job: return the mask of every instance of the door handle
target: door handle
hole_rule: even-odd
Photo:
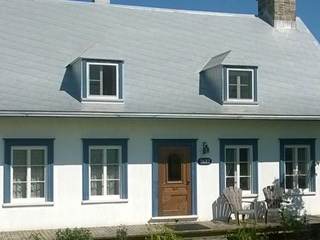
[[[190,181],[187,181],[186,184],[189,185],[190,183]]]

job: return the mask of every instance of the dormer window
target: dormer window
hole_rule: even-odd
[[[227,69],[228,87],[228,100],[253,100],[253,70],[241,69]]]
[[[257,103],[257,80],[256,75],[257,73],[256,68],[235,68],[225,67],[225,89],[224,104],[244,104]]]
[[[228,106],[229,105],[258,105],[258,65],[243,53],[229,51],[211,58],[200,72],[200,94],[204,95],[210,99],[222,105]]]
[[[83,72],[82,97],[82,101],[90,101],[107,102],[122,101],[123,97],[122,88],[122,74],[123,62],[107,61],[95,61],[83,60]]]
[[[119,82],[118,78],[118,64],[110,63],[87,63],[87,68],[88,72],[87,74],[88,80],[87,78],[88,90],[88,97],[113,97],[118,98],[118,90],[117,92]]]

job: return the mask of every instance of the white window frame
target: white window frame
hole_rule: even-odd
[[[250,69],[232,68],[227,68],[227,85],[226,90],[227,98],[226,98],[228,102],[233,102],[237,103],[238,102],[242,103],[245,102],[254,102],[255,96],[255,83],[254,78],[255,80],[255,74],[254,69]],[[250,99],[243,99],[239,98],[235,99],[236,98],[230,98],[229,95],[229,72],[232,71],[236,71],[251,72],[252,74],[251,82],[252,94],[252,98]],[[241,91],[241,87],[239,89],[238,82],[237,84],[237,96],[240,91]],[[241,86],[241,84],[239,85]]]
[[[224,150],[225,152],[225,177],[224,182],[225,180],[225,186],[227,186],[227,171],[226,167],[227,159],[226,160],[227,154],[227,149],[236,149],[237,153],[237,158],[235,163],[234,163],[236,166],[236,173],[235,179],[236,177],[236,182],[235,186],[240,189],[240,149],[246,148],[244,149],[249,149],[249,153],[250,175],[250,190],[242,190],[243,194],[245,195],[249,195],[252,193],[253,183],[253,147],[250,145],[227,145]]]
[[[121,179],[122,171],[122,166],[121,168],[122,160],[122,147],[120,146],[114,146],[110,145],[106,146],[104,145],[100,146],[94,145],[96,146],[89,146],[89,196],[89,200],[114,200],[118,201],[121,199],[121,195],[122,187],[121,189],[122,183],[122,177]],[[118,161],[119,169],[119,194],[117,195],[107,195],[107,183],[106,185],[107,179],[107,169],[106,156],[107,150],[111,150],[109,149],[115,149],[119,150],[119,154],[118,158],[119,162]],[[91,193],[91,150],[103,150],[103,195],[99,196],[92,196]]]
[[[10,181],[10,194],[12,201],[12,203],[40,203],[45,202],[45,199],[47,195],[47,163],[48,165],[47,152],[48,150],[46,146],[15,146],[11,147],[11,157],[10,176],[11,174]],[[13,155],[14,150],[26,150],[27,152],[27,197],[25,198],[14,198],[13,195],[13,159],[14,153]],[[44,150],[44,197],[42,198],[33,198],[29,195],[31,195],[31,150]]]
[[[310,145],[284,145],[284,181],[285,191],[295,190],[299,190],[301,192],[309,192],[310,184],[310,176],[311,156],[311,152]],[[306,188],[298,188],[298,177],[299,175],[297,169],[298,171],[298,156],[297,151],[298,153],[298,148],[306,148],[307,150],[308,157],[307,162],[307,171],[308,171],[306,175],[307,175],[308,187]],[[293,189],[287,189],[286,185],[286,175],[287,177],[286,170],[286,148],[291,148],[295,149],[295,156],[294,154],[295,159],[293,161],[293,176],[292,174],[293,180]]]
[[[86,87],[87,93],[86,91],[87,97],[88,99],[97,100],[110,100],[119,99],[119,64],[117,63],[107,63],[91,62],[87,62],[86,65]],[[100,95],[90,95],[90,67],[91,65],[104,66],[115,66],[116,68],[116,95],[104,95],[102,94],[103,88],[103,81],[101,78],[101,72],[100,75]]]

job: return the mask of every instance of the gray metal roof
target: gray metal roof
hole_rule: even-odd
[[[101,114],[108,117],[110,113],[140,116],[144,114],[177,114],[183,116],[222,116],[226,115],[244,116],[248,115],[265,116],[277,115],[284,116],[320,116],[320,49],[315,39],[299,18],[297,21],[298,29],[294,31],[279,32],[257,17],[249,15],[212,13],[172,10],[166,10],[87,3],[38,0],[0,0],[0,113],[14,114],[18,112],[25,113],[76,113],[80,116],[88,114]],[[80,57],[120,59],[124,61],[124,103],[82,103],[61,89],[68,64]],[[231,51],[226,63],[251,63],[258,67],[258,106],[223,106],[199,93],[199,73],[215,56]]]

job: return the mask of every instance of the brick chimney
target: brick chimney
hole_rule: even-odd
[[[93,0],[93,2],[101,4],[110,4],[110,0]]]
[[[258,2],[258,16],[276,29],[296,29],[296,0],[257,0]]]

